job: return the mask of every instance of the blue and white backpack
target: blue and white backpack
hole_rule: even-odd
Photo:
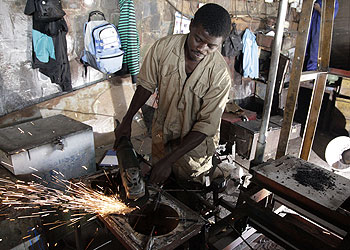
[[[99,11],[92,11],[89,15],[88,21],[84,25],[84,50],[82,55],[81,60],[85,67],[90,66],[106,74],[114,73],[121,69],[122,65],[124,52],[121,49],[121,43],[119,35],[116,27],[112,24],[106,21],[103,13]],[[103,20],[91,20],[91,17],[96,14],[102,15]]]

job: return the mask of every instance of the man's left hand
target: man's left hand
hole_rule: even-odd
[[[158,184],[162,184],[163,183],[167,180],[171,173],[172,167],[172,163],[165,157],[156,163],[152,168],[150,179],[150,183]]]

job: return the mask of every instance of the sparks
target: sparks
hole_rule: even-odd
[[[135,209],[129,207],[119,200],[116,195],[111,196],[107,196],[100,192],[92,189],[83,183],[82,182],[74,183],[56,178],[57,186],[65,188],[65,191],[45,186],[41,184],[33,182],[28,183],[22,182],[13,182],[6,179],[0,178],[1,188],[6,191],[0,192],[0,202],[5,205],[10,206],[17,210],[20,209],[32,209],[47,205],[56,208],[61,208],[63,212],[76,211],[85,211],[85,213],[81,213],[74,216],[82,216],[88,214],[104,216],[110,214],[124,214],[129,213]],[[17,218],[20,219],[43,216],[47,216],[48,213],[53,212],[53,210],[36,213],[30,215],[19,217]],[[82,219],[79,217],[69,223],[75,223],[75,220]],[[39,178],[41,177],[31,174],[34,176]]]
[[[12,168],[14,168],[12,165],[3,161],[1,161],[1,163],[8,166]]]

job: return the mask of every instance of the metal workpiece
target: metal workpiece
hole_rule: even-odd
[[[147,197],[145,202],[139,202],[137,206],[133,206],[134,210],[132,212],[124,214],[117,214],[99,215],[98,217],[125,248],[133,250],[148,249],[156,250],[157,249],[164,249],[169,250],[174,249],[190,239],[200,233],[206,221],[200,214],[192,210],[167,192],[156,186],[147,186],[145,196],[137,200],[141,200]],[[109,168],[102,171],[77,179],[93,189],[101,190],[107,195],[118,195],[121,191],[117,186],[121,184],[120,176],[120,172],[118,168]]]
[[[127,249],[139,250],[140,249],[173,249],[180,245],[199,233],[206,222],[199,214],[193,211],[166,192],[152,187],[148,187],[150,198],[148,202],[142,207],[134,211],[127,215],[113,215],[101,216],[100,218],[109,229],[120,241]]]

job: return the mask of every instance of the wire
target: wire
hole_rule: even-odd
[[[228,223],[227,223],[229,227],[233,229],[239,236],[244,242],[251,250],[254,250],[254,248],[245,240],[241,234],[241,233],[238,232],[238,230]]]

